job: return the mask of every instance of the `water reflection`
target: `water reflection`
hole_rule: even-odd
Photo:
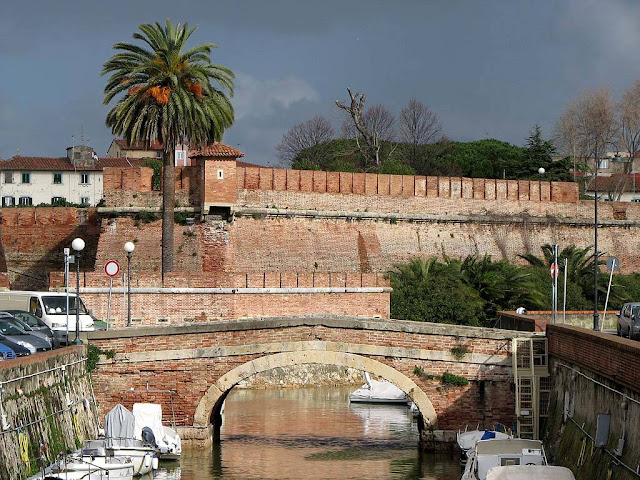
[[[353,387],[317,387],[313,388],[268,390],[233,390],[227,399],[221,436],[222,444],[209,449],[184,448],[180,465],[165,464],[155,475],[155,480],[272,479],[408,479],[458,480],[461,473],[456,457],[451,455],[420,454],[417,447],[418,435],[416,423],[406,407],[394,405],[349,404],[348,396]]]

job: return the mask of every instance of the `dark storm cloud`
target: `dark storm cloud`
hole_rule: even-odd
[[[566,103],[576,98],[581,89],[610,85],[616,96],[640,76],[636,54],[639,36],[640,3],[632,1],[554,0],[539,2],[524,0],[411,1],[331,0],[321,2],[276,0],[230,1],[52,1],[18,2],[13,0],[0,4],[0,157],[12,156],[18,146],[24,154],[59,156],[82,128],[100,154],[104,154],[112,138],[104,123],[106,108],[102,104],[103,79],[99,74],[103,62],[111,55],[113,42],[129,41],[138,24],[169,18],[199,25],[193,42],[213,41],[219,45],[213,61],[231,68],[237,74],[235,98],[236,123],[225,135],[225,140],[240,147],[251,161],[268,162],[274,159],[274,148],[288,127],[322,113],[339,125],[341,117],[333,101],[347,98],[346,86],[367,94],[367,104],[383,103],[396,113],[413,97],[425,102],[439,115],[450,138],[468,140],[490,136],[521,145],[533,125],[540,123],[546,136]]]

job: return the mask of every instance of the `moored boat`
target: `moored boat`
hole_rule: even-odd
[[[507,439],[513,437],[509,434],[500,430],[500,426],[498,424],[494,430],[479,430],[479,429],[467,431],[466,428],[464,432],[458,431],[456,437],[457,443],[461,451],[461,463],[464,465],[467,461],[468,455],[471,449],[473,449],[479,440],[496,439]]]
[[[570,469],[560,466],[538,465],[532,466],[528,464],[523,466],[506,466],[494,467],[489,470],[487,474],[486,480],[575,480],[575,477]]]
[[[366,384],[354,391],[349,397],[350,402],[371,403],[384,403],[407,404],[409,400],[408,396],[401,390],[390,382],[372,380],[366,371],[365,376]]]
[[[126,457],[110,456],[103,447],[90,448],[84,446],[81,451],[64,457],[46,470],[43,479],[48,480],[111,480],[115,479],[120,480],[133,480],[134,468],[131,459]]]
[[[470,452],[466,467],[462,476],[462,480],[487,480],[487,473],[492,468],[502,466],[512,466],[547,465],[546,457],[544,451],[541,441],[524,439],[511,438],[509,439],[500,439],[478,440],[473,448]]]
[[[151,444],[155,444],[157,450],[157,454],[160,460],[179,460],[181,456],[181,441],[179,436],[176,431],[169,427],[163,426],[162,421],[162,408],[160,404],[142,403],[137,403],[133,405],[133,414],[135,418],[135,437],[142,439]]]
[[[105,416],[105,433],[104,446],[115,456],[126,456],[131,458],[134,466],[134,475],[143,475],[151,471],[153,466],[153,458],[156,453],[155,446],[149,444],[140,439],[135,439],[135,417],[130,411],[120,404],[118,404],[110,411]]]

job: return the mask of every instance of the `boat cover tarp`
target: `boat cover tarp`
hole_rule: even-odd
[[[481,438],[481,440],[491,439],[496,437],[495,432],[487,430],[485,430]]]
[[[137,403],[133,405],[133,414],[135,418],[135,434],[138,439],[142,439],[142,428],[147,427],[152,431],[159,449],[161,453],[181,453],[181,443],[178,434],[173,430],[162,425],[162,408],[160,404],[142,403]]]
[[[392,403],[406,403],[408,399],[407,395],[401,390],[390,382],[371,380],[370,383],[364,385],[352,393],[349,398],[353,402],[369,402]]]
[[[105,415],[105,437],[111,441],[116,441],[119,445],[129,447],[134,445],[134,441],[136,437],[135,430],[135,418],[133,414],[121,404],[118,404],[110,411]]]
[[[487,472],[486,480],[575,480],[574,474],[568,468],[557,466],[536,466],[523,465],[519,466],[508,466],[494,467]]]

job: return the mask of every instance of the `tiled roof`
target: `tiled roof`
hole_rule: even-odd
[[[189,158],[206,157],[218,157],[239,158],[244,157],[244,153],[236,149],[225,144],[218,142],[213,143],[213,144],[203,148],[189,151]]]
[[[148,148],[141,142],[137,143],[133,145],[129,145],[124,139],[114,139],[115,143],[122,149],[129,150],[146,150],[163,151],[163,145],[159,142],[153,141],[149,144]]]
[[[259,165],[246,162],[242,161],[237,161],[236,164],[237,167],[250,168],[270,168],[263,165]]]
[[[48,171],[99,171],[106,167],[121,167],[140,166],[146,159],[133,159],[104,157],[99,159],[94,165],[80,166],[75,167],[67,157],[31,157],[15,156],[0,164],[0,170]]]
[[[600,176],[588,183],[587,182],[586,189],[593,192],[595,187],[600,191],[611,191],[622,188],[626,191],[633,191],[634,184],[637,191],[640,187],[640,174],[631,174],[627,175],[621,174],[615,174],[610,176]],[[635,178],[635,184],[634,181],[634,176]]]

